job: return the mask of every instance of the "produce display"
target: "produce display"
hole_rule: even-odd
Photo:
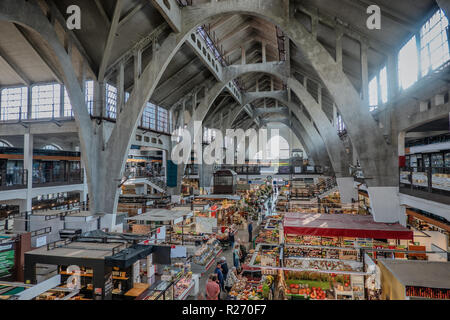
[[[272,230],[262,230],[257,237],[255,241],[257,243],[277,244],[279,244],[279,231],[276,229]]]
[[[262,293],[262,292],[258,292],[258,285],[254,283],[250,283],[245,277],[235,283],[229,293],[229,295],[230,299],[235,300],[263,300]],[[261,286],[261,291],[262,291],[262,287]]]
[[[343,271],[362,272],[363,268],[362,263],[355,261],[341,261],[321,259],[309,258],[297,258],[295,259],[291,258],[289,259],[285,259],[285,267],[290,268],[302,269],[306,269],[311,270],[311,269],[327,271]]]
[[[331,291],[331,280],[330,275],[316,273],[314,272],[284,272],[285,280],[285,293],[288,298],[292,298],[293,297],[303,299],[321,300],[330,299],[334,299],[333,295]]]
[[[330,259],[353,260],[358,260],[358,250],[342,249],[336,249],[328,248],[317,246],[309,246],[299,245],[297,246],[286,246],[284,250],[284,258],[321,258]]]
[[[279,267],[280,265],[279,247],[275,247],[271,249],[260,249],[257,253],[254,263],[256,266],[273,267]]]

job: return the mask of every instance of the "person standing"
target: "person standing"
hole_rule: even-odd
[[[233,265],[238,269],[240,265],[240,259],[241,255],[240,253],[239,244],[235,244],[235,246],[233,250]]]
[[[226,280],[229,270],[227,262],[225,257],[223,255],[220,260],[222,273],[223,275],[224,280]]]
[[[214,272],[217,276],[217,279],[220,286],[220,290],[223,291],[224,291],[224,278],[220,262],[218,262],[214,271]],[[218,299],[220,300],[220,293]]]
[[[229,234],[230,248],[233,250],[235,242],[235,234],[233,229],[231,227],[229,230]]]
[[[206,292],[207,300],[216,300],[220,299],[218,298],[220,294],[220,287],[216,280],[217,279],[217,275],[213,274],[211,274],[206,285]]]
[[[253,224],[251,220],[249,220],[248,227],[249,242],[251,243],[252,242],[252,238]]]
[[[237,275],[237,271],[236,267],[232,267],[232,268],[227,277],[226,278],[225,285],[225,289],[228,293],[229,292],[235,283],[239,280]]]

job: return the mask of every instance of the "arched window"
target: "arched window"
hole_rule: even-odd
[[[8,142],[4,140],[0,140],[0,147],[12,147],[12,145]]]
[[[62,148],[54,144],[49,144],[44,146],[40,149],[45,150],[62,150]]]

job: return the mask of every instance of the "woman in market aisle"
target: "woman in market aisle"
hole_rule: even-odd
[[[233,251],[233,261],[234,267],[239,268],[240,264],[241,252],[240,254],[239,244],[237,243],[234,248]]]
[[[225,283],[225,289],[227,293],[228,293],[236,282],[239,281],[236,267],[232,267],[232,268],[227,277]]]
[[[217,275],[215,274],[211,274],[208,279],[208,281],[206,285],[206,292],[207,300],[219,300],[220,290],[221,292],[219,284],[217,282]]]

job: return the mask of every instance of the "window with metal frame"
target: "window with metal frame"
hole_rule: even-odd
[[[64,88],[64,117],[68,117],[73,118],[73,112],[71,102],[66,88]]]
[[[60,110],[61,96],[60,84],[56,83],[52,83],[50,84],[36,85],[32,87],[32,97],[31,101],[32,111],[32,119],[49,118],[55,118],[60,117]]]
[[[158,106],[157,109],[157,131],[168,133],[169,132],[168,127],[168,112],[167,110],[163,108]]]
[[[153,130],[156,130],[156,106],[149,102],[147,102],[147,104],[145,108],[144,109],[142,117],[142,127]]]
[[[0,120],[10,120],[27,119],[28,91],[28,87],[16,87],[14,88],[5,88],[0,91],[1,98],[0,103]]]
[[[399,84],[401,89],[406,89],[412,86],[418,79],[419,68],[418,63],[418,52],[417,47],[416,38],[414,35],[402,48],[399,52],[398,57],[398,66]]]
[[[94,94],[94,82],[95,81],[89,80],[85,82],[85,99],[88,110],[91,116],[92,115],[93,115]]]
[[[447,32],[448,24],[448,20],[445,14],[442,10],[437,10],[435,14],[423,25],[420,31],[421,49],[421,75],[424,76],[443,65],[445,63],[450,60],[448,36]]]
[[[106,117],[110,119],[116,119],[117,115],[117,88],[111,85],[107,84],[106,84],[105,88],[106,94]]]

